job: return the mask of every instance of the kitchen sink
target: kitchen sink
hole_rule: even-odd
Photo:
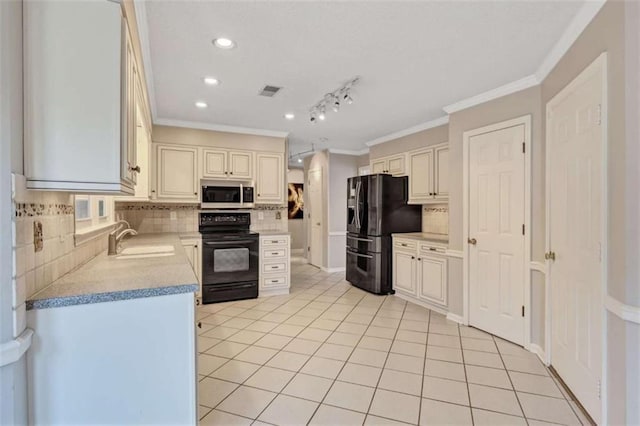
[[[123,249],[116,259],[131,259],[150,258],[157,257],[174,256],[174,247],[171,245],[149,245],[147,246],[142,246],[130,247]]]

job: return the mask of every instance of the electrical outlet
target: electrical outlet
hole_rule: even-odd
[[[275,216],[276,220],[281,220],[282,216],[280,211],[277,211]]]
[[[34,224],[34,251],[37,252],[42,251],[43,247],[43,227],[41,222],[39,221],[35,221]]]

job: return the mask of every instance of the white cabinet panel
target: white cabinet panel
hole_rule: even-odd
[[[409,253],[400,251],[394,251],[393,270],[393,288],[411,295],[416,295],[416,263],[415,256]]]
[[[156,182],[157,186],[157,199],[175,199],[197,201],[198,196],[197,149],[187,147],[167,145],[157,145],[157,178]]]
[[[274,236],[260,235],[260,261],[259,296],[265,296],[281,294],[288,294],[290,285],[290,259],[289,255],[290,245],[290,235],[280,235]]]
[[[203,149],[203,177],[210,178],[225,178],[226,174],[227,152],[217,150]]]
[[[434,194],[436,199],[448,199],[449,193],[449,151],[448,147],[441,147],[434,150],[435,160],[435,179]]]
[[[24,3],[23,18],[24,26],[24,162],[28,188],[37,189],[130,194],[134,193],[136,160],[135,155],[135,98],[134,94],[135,64],[126,22],[119,3],[105,1],[81,2],[30,1]]]
[[[433,189],[433,150],[432,149],[415,152],[409,154],[409,203],[416,204],[421,204],[428,201],[432,197]]]
[[[285,183],[284,178],[284,158],[283,154],[277,153],[258,153],[256,161],[257,165],[256,182],[257,190],[256,199],[256,203],[271,204],[284,204],[285,201],[284,196]]]
[[[395,176],[401,176],[405,174],[405,154],[389,157],[387,161],[387,173],[391,174]]]
[[[428,301],[446,306],[447,300],[447,295],[446,286],[447,280],[446,259],[433,256],[423,256],[419,258],[419,297]]]
[[[382,160],[376,160],[371,162],[371,173],[374,174],[385,173],[386,171],[386,162],[383,158]]]
[[[253,154],[249,152],[236,152],[232,151],[228,153],[228,177],[231,179],[236,179],[251,180],[253,176]]]

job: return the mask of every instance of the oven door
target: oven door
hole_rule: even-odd
[[[201,189],[201,208],[239,208],[242,204],[242,185],[203,185]]]
[[[254,238],[249,238],[235,237],[234,239],[216,238],[203,241],[202,256],[202,285],[226,284],[238,282],[257,281],[259,268],[258,239]]]

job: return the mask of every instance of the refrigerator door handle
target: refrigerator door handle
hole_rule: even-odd
[[[355,256],[360,257],[371,259],[373,258],[373,256],[359,253],[348,250],[347,249],[347,254],[350,254]]]
[[[357,182],[356,183],[356,194],[355,201],[356,205],[355,212],[356,226],[359,231],[361,225],[360,222],[360,209],[359,205],[360,199],[360,192],[361,182],[359,181]]]
[[[345,238],[358,241],[369,242],[373,242],[373,240],[369,239],[353,237],[352,236],[348,236]]]

